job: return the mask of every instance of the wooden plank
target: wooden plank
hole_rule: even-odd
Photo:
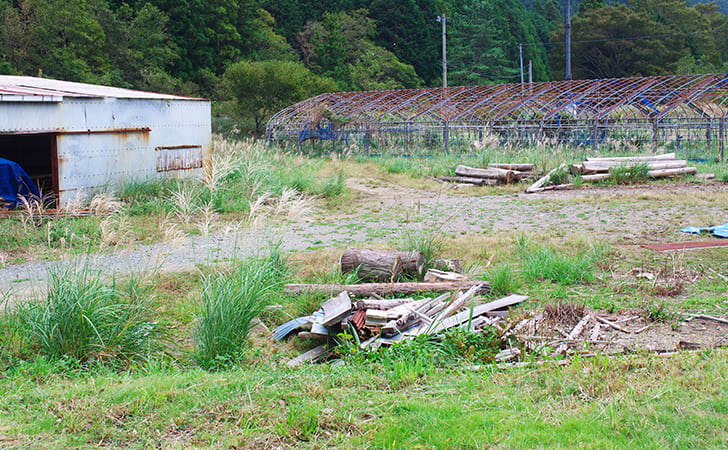
[[[339,295],[323,303],[321,307],[324,309],[324,317],[320,323],[324,326],[329,327],[338,322],[349,314],[352,308],[351,301],[346,291],[344,291],[339,293]]]
[[[307,362],[312,362],[317,360],[323,357],[327,352],[325,344],[317,347],[289,360],[286,364],[289,367],[296,367],[301,365]]]
[[[566,168],[566,164],[561,164],[558,168],[553,169],[526,189],[526,193],[533,193],[540,192],[544,190],[544,185],[550,181],[550,177],[555,173]]]
[[[421,326],[407,334],[417,335],[422,334],[433,334],[457,326],[464,322],[468,321],[471,316],[470,309],[451,316],[430,327],[425,327]],[[474,307],[472,313],[473,318],[494,310],[508,307],[522,302],[528,299],[528,296],[518,295],[511,295],[506,297],[480,305]]]

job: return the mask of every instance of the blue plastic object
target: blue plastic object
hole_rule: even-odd
[[[714,236],[724,238],[728,238],[728,221],[725,224],[707,227],[689,227],[681,228],[680,231],[685,233],[698,234],[704,232],[711,232]]]
[[[6,159],[0,158],[0,198],[0,202],[8,204],[11,208],[17,206],[20,202],[20,196],[29,199],[40,199],[41,195],[38,188],[19,164]]]

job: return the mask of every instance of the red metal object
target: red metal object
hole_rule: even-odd
[[[669,251],[699,249],[703,249],[721,247],[728,247],[728,239],[723,240],[701,241],[694,241],[670,243],[648,244],[640,245],[642,247],[662,252]]]

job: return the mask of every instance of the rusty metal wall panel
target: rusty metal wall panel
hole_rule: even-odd
[[[202,168],[203,164],[202,147],[198,145],[194,146],[158,147],[155,149],[157,162],[156,167],[157,172],[165,172],[192,169]]]

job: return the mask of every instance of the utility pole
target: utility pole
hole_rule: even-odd
[[[565,27],[565,80],[572,80],[571,69],[571,32],[570,9],[570,0],[566,0]]]
[[[443,67],[442,71],[443,75],[443,88],[447,88],[447,68],[446,45],[446,36],[447,38],[446,28],[447,18],[443,12],[443,15],[437,17],[437,22],[442,22],[442,61]]]
[[[523,96],[524,73],[523,62],[523,52],[522,54],[523,44],[519,42],[519,52],[520,68],[520,72],[521,92]]]

